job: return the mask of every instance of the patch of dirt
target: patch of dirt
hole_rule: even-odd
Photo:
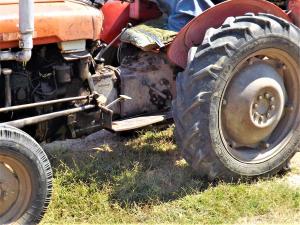
[[[121,140],[121,137],[118,135],[105,130],[104,130],[97,132],[85,137],[76,139],[69,139],[61,141],[55,141],[51,143],[43,143],[42,146],[43,147],[45,151],[50,153],[52,152],[61,150],[62,151],[83,152],[89,151],[94,149],[102,145],[106,144],[110,144]]]

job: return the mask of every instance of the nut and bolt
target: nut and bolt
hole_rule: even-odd
[[[274,110],[275,109],[275,105],[271,105],[270,108],[272,110]]]
[[[269,99],[270,98],[270,94],[269,93],[265,93],[265,98]]]

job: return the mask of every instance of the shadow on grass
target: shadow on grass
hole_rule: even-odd
[[[170,127],[165,130],[145,131],[136,133],[126,134],[126,138],[120,136],[118,141],[113,141],[103,145],[94,147],[92,151],[84,152],[76,152],[68,151],[52,153],[51,159],[56,177],[60,177],[61,185],[68,185],[72,183],[82,182],[86,184],[96,183],[100,191],[104,189],[109,191],[109,201],[123,206],[142,205],[155,204],[160,202],[164,202],[180,198],[187,195],[207,189],[209,185],[207,182],[199,179],[181,157],[176,147],[173,137],[173,127]]]

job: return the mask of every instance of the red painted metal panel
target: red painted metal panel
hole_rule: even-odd
[[[1,0],[0,3],[0,5],[13,4],[18,4],[19,2],[19,0]],[[46,2],[63,2],[66,0],[34,0],[35,3]]]
[[[243,15],[248,12],[259,13],[268,13],[282,18],[288,21],[291,21],[290,17],[281,9],[275,5],[269,2],[262,0],[229,0],[207,10],[200,15],[194,19],[183,28],[177,36],[170,47],[168,51],[168,56],[171,62],[185,69],[187,62],[187,57],[189,49],[193,46],[201,44],[208,28],[212,27],[216,28],[220,27],[227,17],[234,16],[239,16]]]
[[[101,33],[101,40],[107,43],[111,42],[122,30],[127,24],[130,20],[129,16],[130,8],[130,4],[125,2],[117,1],[109,1],[111,2],[107,2],[102,8],[102,11],[105,19],[104,20],[103,29]]]
[[[148,20],[156,18],[162,15],[161,11],[159,9],[155,3],[143,0],[136,0],[132,3],[127,3],[116,0],[114,1],[109,1],[102,7],[102,11],[104,15],[104,20],[103,29],[101,35],[101,40],[109,44],[122,30],[126,26],[129,21],[135,24],[139,22]],[[117,47],[118,42],[113,44]]]
[[[296,26],[300,27],[300,0],[291,0],[289,1],[289,5],[288,7],[290,11],[289,14]]]

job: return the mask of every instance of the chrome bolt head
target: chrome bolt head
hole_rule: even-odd
[[[272,102],[274,102],[275,101],[275,97],[271,97],[270,100]]]
[[[258,97],[258,100],[262,100],[263,98],[262,94],[261,96],[260,94]]]
[[[257,109],[258,108],[258,104],[256,102],[253,106],[254,109]]]
[[[271,117],[271,113],[267,113],[267,118],[270,119]]]
[[[274,110],[275,109],[275,105],[271,105],[270,108],[272,110]]]

